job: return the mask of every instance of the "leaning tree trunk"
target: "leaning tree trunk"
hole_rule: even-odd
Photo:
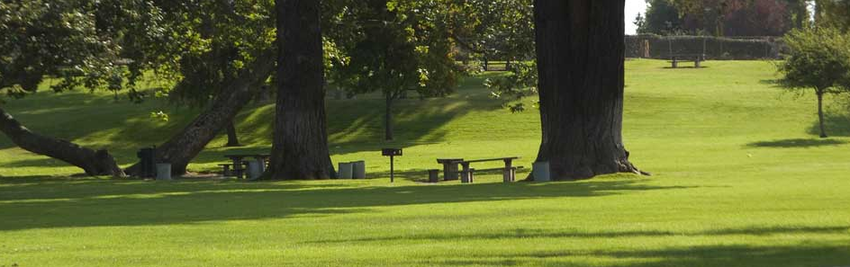
[[[235,124],[231,121],[226,127],[227,140],[228,140],[225,146],[228,147],[237,147],[242,145],[239,142]]]
[[[212,104],[191,123],[180,132],[173,136],[170,140],[156,148],[156,163],[172,163],[172,175],[184,175],[188,165],[218,133],[230,123],[239,111],[253,99],[255,90],[261,86],[270,75],[274,67],[273,51],[267,51],[257,57],[257,60],[242,70],[238,77],[218,96]],[[141,171],[139,163],[125,170],[131,174],[137,174]]]
[[[110,175],[116,177],[124,177],[125,173],[121,169],[107,150],[94,150],[77,145],[68,141],[56,139],[34,133],[22,125],[9,114],[0,107],[0,130],[5,134],[17,145],[21,148],[31,152],[60,160],[83,169],[87,175]]]
[[[538,63],[540,106],[542,129],[542,140],[537,161],[549,161],[552,180],[573,180],[590,178],[597,175],[621,172],[639,172],[628,160],[629,153],[624,148],[621,132],[622,128],[624,82],[624,0],[601,1],[597,0],[534,0],[535,17],[536,49]]]
[[[329,154],[327,139],[325,104],[323,49],[320,22],[320,0],[276,0],[277,20],[277,37],[279,49],[278,60],[278,90],[276,106],[275,131],[269,171],[264,177],[274,179],[325,179],[335,177],[335,173]]]

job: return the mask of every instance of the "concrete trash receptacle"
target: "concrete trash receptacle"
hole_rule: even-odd
[[[338,179],[352,179],[353,175],[353,164],[349,162],[342,162],[338,164]]]
[[[248,166],[246,170],[247,178],[250,179],[256,179],[262,175],[264,166],[262,166],[260,161],[254,160],[255,161],[250,161],[248,162]]]
[[[352,173],[353,171],[352,178],[355,179],[365,179],[365,161],[353,161],[355,162],[351,162],[352,166]]]
[[[169,163],[157,163],[156,166],[156,180],[172,180],[171,171],[171,166],[173,166]]]
[[[541,162],[537,162],[533,163],[533,168],[532,173],[534,178],[533,178],[535,182],[546,182],[551,181],[549,163],[548,161],[545,161]]]

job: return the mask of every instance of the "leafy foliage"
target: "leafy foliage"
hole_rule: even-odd
[[[649,33],[666,35],[675,33],[681,30],[682,24],[682,20],[679,15],[679,11],[671,4],[669,0],[649,0],[647,3],[647,7],[644,26],[638,29],[638,33],[645,34],[649,34]]]
[[[537,95],[538,74],[536,60],[526,64],[514,64],[506,76],[496,79],[486,79],[485,85],[491,92],[492,97],[503,101],[503,106],[507,108],[513,113],[522,112],[527,109],[524,102],[521,101],[526,97]]]
[[[532,58],[534,54],[533,7],[531,0],[454,0],[458,19],[453,20],[455,24],[452,38],[456,40],[461,47],[485,58],[500,60],[526,60]]]
[[[792,89],[814,89],[820,92],[837,92],[837,89],[850,87],[850,36],[841,33],[833,28],[816,27],[811,29],[795,30],[786,36],[785,41],[791,50],[784,61],[779,66],[779,70],[783,77],[780,82],[787,88]]]
[[[678,12],[682,31],[692,34],[709,34],[717,36],[780,36],[790,30],[794,24],[791,18],[803,19],[807,14],[805,4],[798,0],[652,0],[647,16],[647,21],[659,20],[670,22],[672,27],[675,20],[670,16],[668,8],[675,8]],[[652,6],[663,7],[663,12],[653,13],[649,11],[654,11]]]
[[[850,36],[834,28],[825,28],[818,27],[802,30],[797,30],[786,36],[785,40],[791,51],[786,60],[779,65],[779,70],[784,76],[781,80],[781,84],[788,89],[814,89],[818,99],[818,108],[820,135],[823,139],[827,137],[824,120],[823,101],[824,94],[846,92],[850,89]]]
[[[90,89],[106,88],[115,92],[129,86],[132,93],[139,73],[140,60],[131,53],[123,53],[137,41],[158,34],[162,18],[155,7],[142,0],[115,0],[93,1],[76,0],[62,1],[29,0],[25,1],[3,1],[0,5],[0,47],[0,89],[14,97],[23,97],[29,92],[34,92],[45,76],[50,75],[62,78],[61,82],[53,86],[54,91],[68,90],[78,86],[83,86]]]
[[[228,90],[224,86],[237,78],[239,72],[264,51],[272,49],[275,38],[274,14],[273,1],[266,0],[234,1],[219,0],[215,1],[182,1],[178,3],[163,5],[171,23],[168,28],[173,36],[186,36],[185,46],[171,48],[167,50],[157,50],[157,46],[151,46],[150,54],[165,57],[168,68],[161,68],[168,76],[178,81],[169,94],[171,101],[179,103],[185,103],[196,106],[204,105],[223,90]]]
[[[409,90],[414,90],[423,96],[442,96],[452,92],[457,83],[460,71],[453,57],[453,44],[448,40],[449,30],[446,23],[447,11],[443,1],[401,1],[371,0],[353,2],[339,14],[338,19],[345,22],[348,33],[331,34],[333,46],[332,54],[341,56],[329,57],[330,65],[334,66],[331,76],[334,81],[348,90],[350,94],[360,94],[379,90],[390,99],[395,99]]]
[[[835,27],[845,32],[850,31],[850,1],[817,1],[817,16],[816,20],[819,26],[828,27]]]

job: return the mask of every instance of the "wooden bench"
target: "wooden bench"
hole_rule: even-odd
[[[503,182],[511,182],[515,181],[516,170],[524,167],[520,166],[512,166],[512,161],[520,158],[518,157],[503,157],[501,158],[479,159],[472,160],[454,159],[446,159],[438,160],[438,163],[444,164],[444,175],[446,180],[456,176],[456,174],[460,174],[462,184],[463,183],[473,183],[475,174],[476,172],[497,171],[503,171]],[[482,169],[477,169],[471,168],[471,163],[492,162],[495,161],[502,161],[505,163],[505,167]],[[429,171],[429,182],[437,182],[439,170],[434,169]],[[459,163],[463,169],[457,172],[456,167]],[[451,169],[451,166],[455,166],[455,169]]]
[[[479,169],[471,168],[467,171],[459,171],[462,177],[462,183],[474,183],[474,178],[476,173],[495,171],[502,171],[503,175],[503,182],[507,183],[511,182],[515,182],[516,171],[525,167],[521,166],[515,166],[508,169],[504,168],[497,168]],[[466,177],[464,181],[463,177]],[[464,172],[466,175],[464,176]]]
[[[705,56],[700,54],[678,54],[676,55],[672,55],[671,58],[672,68],[678,68],[678,63],[681,62],[686,62],[690,61],[694,62],[695,66],[695,68],[700,68],[701,66],[701,62],[705,60]]]

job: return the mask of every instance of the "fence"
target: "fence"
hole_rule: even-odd
[[[672,55],[691,54],[703,55],[708,59],[721,60],[779,59],[785,47],[780,37],[759,37],[733,38],[702,36],[669,36],[647,35],[625,36],[626,50],[626,57],[637,58],[669,59]]]

